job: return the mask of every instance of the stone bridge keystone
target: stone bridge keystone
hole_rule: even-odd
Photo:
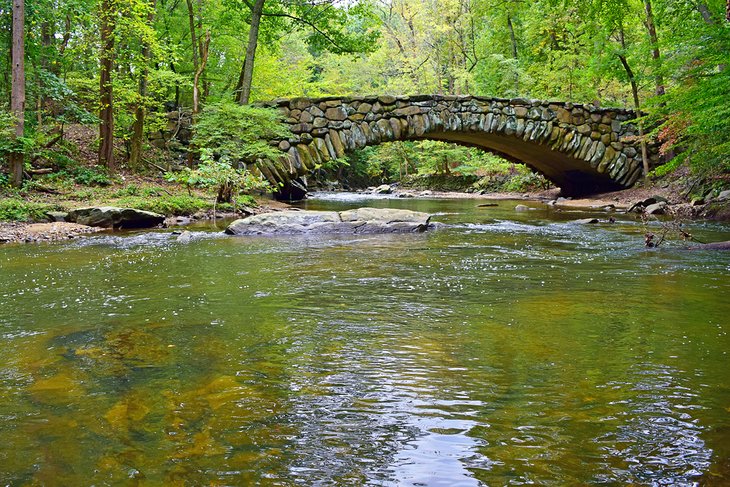
[[[286,185],[315,169],[317,165],[343,156],[348,152],[387,142],[430,139],[478,147],[516,162],[524,163],[557,184],[567,195],[630,187],[640,178],[642,171],[641,155],[634,111],[617,108],[606,108],[555,101],[436,95],[384,96],[342,98],[338,97],[279,99],[260,106],[279,108],[294,136],[286,140],[273,140],[269,143],[283,152],[277,161],[259,161],[257,167],[271,183]],[[658,147],[649,145],[650,164],[653,168],[660,163]]]

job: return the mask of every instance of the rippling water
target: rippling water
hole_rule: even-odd
[[[392,206],[428,211],[447,225],[437,231],[418,235],[234,238],[201,230],[189,244],[177,243],[167,231],[93,236],[72,243],[0,246],[0,480],[7,485],[400,485],[427,486],[627,484],[648,485],[726,485],[730,483],[730,395],[727,381],[730,315],[730,252],[684,251],[678,243],[659,250],[643,249],[644,226],[628,217],[614,224],[576,225],[574,219],[608,214],[559,212],[534,203],[532,211],[514,212],[515,201],[500,201],[495,208],[477,208],[475,200],[359,200],[339,196],[307,202],[311,209]],[[690,229],[700,240],[729,240],[730,226],[698,222]]]

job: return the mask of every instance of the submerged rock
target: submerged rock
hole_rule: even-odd
[[[352,210],[339,212],[331,211],[284,211],[257,215],[235,221],[226,229],[226,233],[234,235],[261,235],[314,233],[321,234],[329,233],[350,234],[399,233],[424,232],[428,227],[430,218],[429,214],[407,210],[395,209],[360,208]]]
[[[712,250],[726,250],[730,251],[730,241],[725,241],[721,242],[715,242],[711,243],[703,244],[697,247],[693,247],[692,249],[696,249],[703,250],[701,249]]]
[[[164,215],[137,209],[106,206],[104,207],[90,207],[71,210],[66,217],[67,221],[94,227],[115,228],[147,228],[154,227],[163,223],[165,219]]]
[[[574,220],[572,223],[577,224],[596,224],[600,221],[596,218],[585,218],[583,219]]]

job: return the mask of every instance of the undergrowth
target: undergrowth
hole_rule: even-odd
[[[60,205],[34,202],[14,197],[8,197],[6,198],[0,198],[0,221],[15,221],[28,222],[45,220],[47,212],[61,209]]]

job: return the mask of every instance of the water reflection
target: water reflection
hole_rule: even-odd
[[[437,212],[449,226],[436,232],[401,236],[261,238],[228,238],[204,233],[183,246],[165,232],[102,236],[72,243],[0,248],[0,436],[0,479],[11,485],[451,485],[718,484],[729,482],[730,390],[726,384],[729,254],[644,251],[640,224],[625,219],[614,225],[578,226],[545,209],[517,214],[510,203],[484,209],[469,201],[412,201],[379,199],[373,203]],[[730,229],[711,225],[698,228],[716,240],[730,237]]]
[[[710,466],[713,452],[701,437],[704,429],[692,413],[703,408],[698,403],[699,394],[690,388],[683,372],[670,366],[648,363],[640,363],[633,367],[631,373],[632,383],[609,383],[604,386],[621,391],[624,399],[613,402],[615,414],[602,420],[616,425],[615,430],[595,439],[609,455],[607,465],[609,471],[596,477],[597,481],[619,481],[628,483],[636,481],[656,485],[695,485],[698,479]]]

